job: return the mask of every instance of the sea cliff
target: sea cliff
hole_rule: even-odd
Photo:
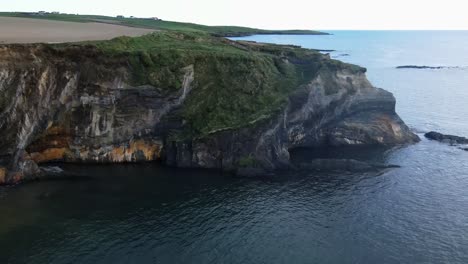
[[[328,55],[294,46],[285,46],[233,41],[200,33],[160,32],[137,38],[122,37],[109,41],[74,44],[58,44],[0,45],[0,183],[10,184],[42,175],[38,164],[51,161],[90,163],[104,163],[158,161],[170,166],[212,168],[234,171],[240,168],[258,168],[262,170],[273,170],[289,167],[289,151],[293,148],[354,145],[394,145],[411,143],[419,140],[395,113],[395,99],[391,93],[372,86],[366,78],[364,68],[330,59]]]

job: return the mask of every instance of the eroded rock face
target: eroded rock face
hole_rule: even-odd
[[[6,182],[6,179],[7,171],[5,167],[0,167],[0,184],[2,184]]]
[[[364,72],[356,74],[344,69],[332,72],[321,72],[310,83],[299,88],[290,96],[289,101],[282,112],[273,118],[259,121],[254,125],[242,129],[222,131],[205,138],[170,145],[165,147],[168,164],[175,166],[234,169],[240,167],[260,167],[266,170],[282,169],[289,166],[289,150],[300,147],[346,146],[353,145],[384,145],[388,146],[418,142],[420,138],[413,134],[395,112],[395,99],[392,94],[384,90],[373,87],[366,78]]]
[[[345,65],[332,69],[321,69],[309,83],[295,89],[282,109],[273,115],[253,121],[240,128],[220,130],[201,137],[192,137],[181,140],[170,137],[172,131],[182,131],[187,123],[178,113],[196,83],[197,70],[192,64],[180,69],[181,88],[176,90],[169,90],[147,85],[139,86],[130,86],[129,65],[119,58],[106,57],[92,49],[75,47],[59,50],[40,45],[7,45],[0,48],[0,183],[12,183],[37,176],[39,172],[38,163],[53,161],[96,163],[134,162],[160,160],[165,164],[180,167],[216,168],[230,170],[238,168],[260,168],[270,170],[289,167],[289,150],[298,147],[308,147],[354,145],[391,145],[418,142],[418,137],[411,133],[395,112],[395,100],[391,93],[373,87],[367,80],[363,70],[359,72],[348,70]]]
[[[374,144],[383,145],[402,144],[409,141],[418,141],[417,136],[413,135],[395,112],[395,99],[392,94],[382,89],[374,88],[367,80],[364,73],[352,74],[345,70],[334,72],[321,72],[316,79],[292,96],[297,98],[292,100],[288,117],[288,133],[290,147],[311,147],[329,145],[335,146],[348,145],[370,145]]]
[[[0,100],[0,128],[2,132],[0,140],[0,151],[2,158],[2,175],[0,179],[4,182],[15,182],[38,174],[37,163],[53,161],[90,162],[127,162],[150,161],[159,159],[162,146],[162,138],[155,134],[154,129],[164,115],[182,104],[192,86],[194,70],[190,64],[182,70],[183,88],[172,93],[163,92],[154,87],[145,86],[135,87],[128,84],[128,70],[122,61],[96,57],[98,53],[82,54],[87,50],[66,50],[63,54],[43,46],[19,46],[11,45],[0,48]]]

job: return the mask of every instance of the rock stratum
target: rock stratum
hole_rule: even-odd
[[[447,144],[451,146],[456,146],[460,149],[466,151],[468,151],[468,138],[463,137],[459,136],[444,134],[438,132],[432,131],[429,132],[424,134],[425,137],[431,140],[432,140]]]
[[[396,145],[416,142],[420,139],[411,132],[395,112],[395,99],[391,93],[372,86],[366,78],[364,68],[332,60],[327,55],[293,46],[283,46],[231,41],[202,34],[174,33],[158,33],[136,38],[121,37],[110,41],[77,44],[58,44],[0,45],[0,183],[9,184],[37,177],[41,174],[38,164],[52,161],[86,163],[109,163],[158,161],[170,166],[193,168],[213,168],[225,170],[235,170],[241,168],[257,168],[265,171],[289,167],[289,151],[294,148],[357,145]]]

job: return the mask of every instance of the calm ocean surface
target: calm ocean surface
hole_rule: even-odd
[[[0,263],[311,263],[468,263],[468,151],[422,139],[421,143],[400,149],[376,153],[354,153],[361,159],[376,159],[403,167],[379,173],[286,175],[273,178],[249,179],[235,178],[212,171],[163,168],[155,164],[96,166],[61,165],[65,170],[81,176],[71,180],[42,181],[0,189]],[[344,61],[361,65],[368,69],[368,77],[374,85],[392,91],[397,99],[397,112],[413,130],[420,134],[432,130],[468,137],[468,31],[335,31],[331,36],[254,36],[241,39],[299,45],[309,48],[337,50],[330,55]],[[434,70],[394,69],[400,65],[456,66],[461,68]],[[297,153],[295,159],[306,161],[316,154],[304,151]]]

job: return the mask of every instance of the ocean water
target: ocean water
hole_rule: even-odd
[[[468,151],[424,139],[419,144],[390,150],[364,150],[353,154],[356,158],[377,160],[402,166],[395,169],[370,173],[307,173],[252,179],[237,178],[214,171],[165,168],[155,164],[96,166],[59,165],[78,176],[69,179],[36,182],[0,189],[0,263],[468,263]],[[331,36],[253,36],[242,39],[300,45],[308,48],[333,49],[332,57],[366,67],[369,78],[374,85],[393,92],[397,100],[397,111],[410,127],[420,134],[432,130],[468,136],[468,67],[468,39],[468,31],[335,31]],[[394,69],[400,65],[456,66],[462,67],[436,70]],[[307,161],[318,154],[303,150],[295,153],[295,160]],[[335,155],[330,151],[321,155]]]

